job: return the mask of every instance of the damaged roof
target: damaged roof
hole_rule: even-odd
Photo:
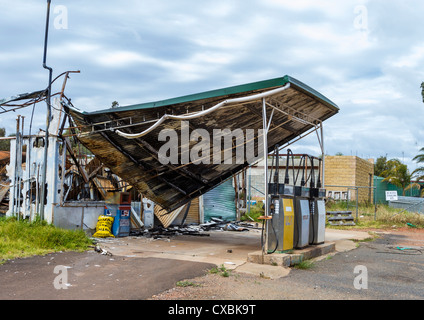
[[[159,149],[166,143],[157,139],[162,129],[173,129],[181,140],[181,121],[186,115],[189,122],[190,133],[196,129],[204,129],[212,135],[214,129],[229,130],[241,129],[245,135],[247,129],[254,129],[255,135],[253,140],[256,153],[262,141],[259,129],[263,129],[262,109],[264,97],[266,102],[267,122],[271,118],[268,135],[268,151],[273,150],[276,145],[281,146],[292,141],[313,128],[339,111],[338,106],[321,94],[303,83],[289,76],[283,77],[159,101],[89,112],[83,112],[70,106],[66,107],[79,129],[78,139],[113,172],[136,188],[142,194],[170,212],[212,189],[251,164],[246,159],[242,164],[235,161],[235,144],[233,152],[234,161],[230,164],[210,162],[206,163],[163,164],[159,159]],[[178,145],[178,159],[181,159],[181,145]],[[190,150],[198,141],[190,141]],[[213,157],[213,146],[210,146],[210,156]]]

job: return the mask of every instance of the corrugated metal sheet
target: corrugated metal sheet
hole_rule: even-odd
[[[185,212],[183,211],[186,206],[186,205],[180,207],[168,213],[168,212],[159,205],[155,204],[154,209],[154,213],[155,215],[165,228],[169,227],[181,212]]]
[[[160,206],[156,205],[154,211],[155,215],[165,228],[166,228],[172,225],[179,225],[183,222],[184,216],[186,213],[187,207],[189,206],[187,215],[185,219],[184,224],[197,224],[202,223],[200,217],[199,198],[194,199],[189,203],[175,210],[168,214],[165,209],[164,211]]]
[[[201,223],[200,218],[199,201],[199,197],[197,198],[192,200],[190,206],[185,222],[187,224],[192,224],[192,223],[196,224]]]
[[[9,190],[10,186],[9,187],[10,183],[9,181],[1,181],[0,179],[0,203],[1,203]]]
[[[234,188],[232,184],[232,179],[230,179],[203,195],[204,209],[204,220],[209,222],[212,217],[221,218],[227,220],[235,220],[236,218],[235,196],[235,192]]]

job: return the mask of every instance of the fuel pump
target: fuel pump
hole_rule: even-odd
[[[294,215],[294,233],[293,244],[295,248],[303,248],[309,245],[310,211],[309,201],[310,193],[310,188],[306,187],[305,174],[305,169],[307,165],[308,155],[302,155],[300,160],[300,164],[302,167],[302,177],[301,182],[299,187],[295,185],[294,190],[294,206],[295,210]],[[299,167],[295,184],[296,184],[298,175],[300,171]]]
[[[311,187],[310,206],[310,217],[309,240],[309,244],[314,244],[312,245],[320,244],[325,242],[325,228],[326,218],[325,199],[326,189],[322,188],[321,181],[321,169],[322,159],[312,157],[311,159],[312,163],[314,158],[319,161],[319,168],[317,185]],[[313,162],[311,167],[313,168]]]
[[[268,250],[272,253],[276,251],[281,252],[293,249],[294,212],[293,199],[293,186],[289,186],[288,171],[288,164],[286,167],[285,184],[279,184],[279,155],[278,144],[275,149],[274,159],[276,164],[273,182],[268,184],[269,196],[269,212],[273,219],[269,220],[268,234]],[[292,152],[289,149],[288,152]]]

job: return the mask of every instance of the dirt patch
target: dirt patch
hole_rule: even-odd
[[[236,299],[245,300],[272,300],[277,298],[281,292],[281,287],[274,280],[243,273],[233,272],[227,277],[216,274],[208,274],[204,276],[191,279],[186,281],[193,284],[191,286],[181,287],[175,287],[153,296],[150,300],[232,300]]]
[[[397,238],[398,245],[403,246],[409,246],[424,247],[424,229],[412,228],[401,228],[391,231],[389,231],[390,234],[396,236]]]
[[[290,286],[290,290],[283,284],[282,279],[275,280],[260,276],[238,272],[235,270],[230,272],[228,278],[218,274],[209,274],[191,279],[186,279],[189,286],[183,287],[176,286],[159,294],[153,296],[148,300],[226,300],[230,299],[251,300],[271,300],[296,299],[363,299],[362,293],[352,290],[343,296],[341,292],[336,291],[333,293],[324,290],[322,296],[317,295],[318,293],[317,286],[313,284],[301,287],[296,280],[292,280],[286,279]],[[424,229],[407,228],[409,227],[389,230],[371,229],[357,230],[360,231],[369,231],[381,233],[385,237],[389,238],[395,246],[416,246],[424,249]],[[336,254],[344,258],[352,254],[344,252]],[[314,269],[304,271],[309,275],[317,273]],[[292,269],[295,274],[300,271]],[[396,280],[403,276],[398,274]],[[348,281],[342,283],[350,283],[350,277]],[[343,263],[339,263],[338,266],[343,266]],[[388,281],[394,279],[382,279]],[[368,295],[373,291],[367,291]],[[337,275],[338,271],[333,273]]]
[[[370,229],[372,228],[364,229],[354,229],[360,231],[374,232],[378,234],[388,234],[392,235],[392,239],[396,241],[398,246],[409,246],[424,247],[424,228],[404,227],[393,227],[395,228],[377,229]]]

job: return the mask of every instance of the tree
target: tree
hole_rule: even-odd
[[[117,101],[113,101],[111,107],[111,108],[115,108],[119,107],[119,103]]]
[[[419,167],[413,171],[413,174],[416,175],[416,179],[419,180],[423,179],[424,177],[424,167],[420,166],[422,167]],[[424,147],[420,149],[419,152],[423,152],[415,156],[412,160],[417,162],[419,164],[424,163]]]
[[[402,189],[402,195],[405,196],[405,191],[414,188],[420,189],[420,185],[417,183],[410,183],[414,173],[410,173],[406,165],[401,163],[398,159],[392,159],[386,162],[387,169],[381,172],[381,176],[385,177],[382,181],[388,182]]]
[[[378,176],[382,176],[382,172],[388,169],[387,162],[387,157],[385,156],[382,156],[378,157],[375,164],[374,165],[374,175]]]
[[[0,151],[10,151],[10,141],[8,140],[0,140]],[[0,137],[4,137],[6,136],[6,132],[5,128],[0,128]]]
[[[424,104],[424,82],[421,83],[422,93],[421,91],[422,95],[423,102]]]

